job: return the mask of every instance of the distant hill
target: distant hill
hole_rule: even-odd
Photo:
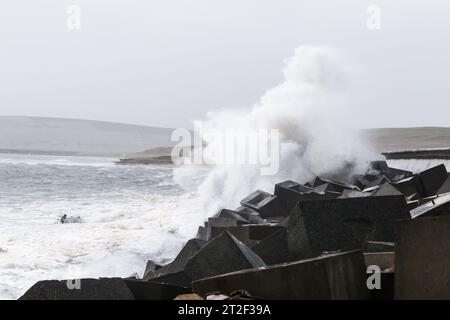
[[[173,129],[166,128],[150,127],[108,122],[53,118],[0,116],[0,150],[37,151],[43,151],[49,153],[64,153],[94,155],[120,155],[124,153],[133,153],[154,148],[171,146],[175,144],[169,140]]]
[[[124,154],[135,157],[152,157],[170,154],[170,147],[175,144],[169,139],[174,129],[142,126],[98,121],[53,118],[0,116],[0,152],[25,152],[32,151],[38,153],[95,155],[121,156]],[[362,130],[362,134],[379,152],[426,148],[450,148],[450,128],[438,127],[418,127],[416,128],[386,128]]]
[[[410,128],[390,128],[368,129],[362,131],[364,135],[375,148],[378,152],[389,151],[394,151],[414,149],[435,148],[450,148],[450,128],[442,127],[414,127]]]

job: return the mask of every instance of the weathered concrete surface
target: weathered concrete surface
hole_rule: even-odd
[[[283,182],[276,184],[274,194],[278,197],[279,201],[281,216],[288,216],[291,212],[299,200],[317,199],[337,198],[340,194],[335,192],[327,192],[323,190],[321,191],[298,183],[290,180],[288,180]]]
[[[450,287],[449,283],[450,275],[450,216],[435,217],[410,220],[396,223],[395,273],[395,299],[450,299]]]
[[[244,269],[248,269],[265,266],[265,262],[250,249],[228,232],[224,232],[219,236],[211,240],[191,258],[186,264],[184,270],[186,274],[190,279],[195,280]]]
[[[179,295],[188,293],[192,292],[190,288],[186,288],[165,284],[149,282],[148,281],[133,279],[124,279],[125,283],[131,291],[136,300],[169,300],[173,299]]]
[[[257,190],[240,201],[242,205],[251,209],[259,213],[262,218],[267,218],[280,216],[284,212],[280,212],[279,201],[276,196],[270,194],[261,190]]]
[[[80,279],[81,289],[71,288],[70,290],[67,284],[67,280],[52,280],[40,281],[33,285],[23,296],[18,299],[23,300],[134,300],[135,298],[123,279],[117,278],[101,278],[99,279]]]
[[[251,223],[246,219],[238,212],[233,210],[227,209],[223,209],[217,214],[216,218],[221,218],[232,219],[236,221],[236,224],[246,224]]]
[[[201,296],[205,296],[211,292],[219,291],[227,294],[234,291],[242,289],[246,290],[256,297],[267,299],[368,299],[370,296],[366,286],[366,269],[363,254],[359,251],[353,251],[344,253],[328,255],[309,260],[300,261],[259,269],[236,272],[199,280],[193,282],[193,291]]]
[[[148,260],[146,266],[143,277],[143,279],[146,279],[151,278],[156,276],[156,270],[160,269],[162,266],[157,264],[150,260]]]
[[[441,163],[441,165],[423,171],[419,174],[421,179],[422,185],[426,196],[431,196],[436,194],[440,187],[444,184],[448,177],[448,173],[447,173],[445,165]]]
[[[437,192],[437,194],[439,194],[450,193],[450,173],[448,177],[446,180],[443,184],[439,189]]]
[[[159,277],[165,275],[178,273],[183,271],[188,260],[198,252],[202,247],[206,245],[207,242],[199,239],[190,239],[185,245],[174,260],[170,263],[165,266],[158,268],[151,273],[146,277],[144,277],[144,280],[148,280]]]
[[[411,217],[415,219],[416,218],[430,217],[435,216],[450,215],[450,193],[446,193],[428,200],[423,204],[412,210],[410,212]]]
[[[393,252],[372,252],[368,253],[364,253],[364,257],[366,265],[367,266],[375,265],[379,267],[381,271],[385,271],[388,270],[393,271],[395,268],[395,253]]]
[[[268,265],[272,265],[286,262],[290,261],[289,249],[287,239],[287,232],[285,228],[282,228],[277,231],[269,235],[255,245],[250,248]]]
[[[351,250],[364,248],[365,242],[370,240],[375,241],[392,242],[394,238],[394,221],[401,219],[409,219],[410,215],[407,209],[405,200],[403,196],[378,196],[371,197],[336,199],[312,200],[299,201],[289,218],[283,224],[288,228],[288,243],[291,256],[291,260],[307,258],[317,256],[326,251]]]

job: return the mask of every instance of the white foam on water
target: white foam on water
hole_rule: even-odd
[[[88,166],[86,159],[60,159],[43,164],[30,166],[30,162],[42,161],[31,156],[28,160],[11,163],[7,158],[0,162],[0,231],[0,299],[16,299],[38,280],[55,279],[69,279],[91,277],[128,276],[135,272],[142,276],[147,260],[151,259],[158,263],[167,263],[176,256],[186,241],[195,236],[198,225],[204,221],[198,209],[200,205],[193,183],[193,192],[182,192],[172,179],[172,169],[149,166],[101,166],[97,162]],[[81,216],[83,223],[59,224],[57,219],[63,214]],[[83,164],[83,166],[60,166],[61,160]]]

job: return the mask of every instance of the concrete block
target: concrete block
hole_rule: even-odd
[[[219,291],[226,294],[241,289],[248,291],[254,296],[264,299],[369,299],[370,296],[366,286],[366,271],[363,254],[359,251],[353,251],[344,253],[328,255],[313,259],[293,262],[259,269],[241,271],[199,280],[193,282],[193,292],[205,297],[209,293]]]
[[[440,187],[444,184],[448,177],[448,173],[447,173],[445,165],[441,164],[442,165],[437,166],[421,172],[419,175],[425,192],[425,196],[431,196],[436,194]]]
[[[223,218],[227,219],[231,219],[236,221],[236,224],[247,224],[250,222],[242,216],[239,212],[233,210],[227,209],[223,209],[217,214],[216,218],[223,219]]]
[[[395,246],[394,242],[373,241],[366,241],[365,243],[364,252],[380,252],[393,251]]]
[[[371,196],[404,196],[404,195],[388,182],[384,182],[377,190],[373,192]]]
[[[143,277],[143,279],[148,279],[156,276],[156,271],[162,267],[162,266],[157,264],[150,260],[148,260],[146,266]]]
[[[192,289],[188,288],[180,287],[166,284],[150,282],[142,280],[130,279],[124,279],[125,283],[133,294],[136,300],[171,300],[182,294],[190,293]]]
[[[450,216],[440,216],[398,222],[396,226],[395,273],[395,299],[450,299],[450,287],[449,283],[450,275]]]
[[[320,199],[335,198],[341,195],[340,193],[332,192],[327,192],[326,189],[327,186],[323,185],[316,188],[307,187],[292,181],[288,180],[281,183],[275,185],[275,194],[279,199],[280,210],[282,216],[287,216],[291,213],[297,202],[301,200],[314,199]]]
[[[207,241],[207,227],[201,226],[199,226],[198,229],[196,236],[196,238],[202,240]]]
[[[234,210],[235,211],[239,213],[239,214],[251,224],[254,224],[265,223],[265,219],[261,218],[259,215],[259,213],[251,209],[244,206],[241,206]]]
[[[80,279],[80,290],[73,287],[69,288],[68,283],[72,285],[77,284],[71,280],[50,280],[40,281],[35,284],[22,295],[18,300],[136,300],[132,292],[128,287],[123,279],[117,278],[101,278],[99,279]]]
[[[241,205],[249,208],[259,213],[260,217],[265,218],[272,217],[276,217],[286,213],[280,211],[279,205],[279,201],[276,196],[270,194],[261,190],[257,190],[245,198],[241,201]]]
[[[174,260],[170,263],[165,266],[161,267],[157,269],[152,273],[150,277],[143,278],[145,280],[149,280],[165,275],[170,274],[174,274],[183,271],[187,262],[188,262],[190,258],[196,254],[202,247],[206,245],[207,242],[199,239],[190,239],[185,245]]]
[[[447,193],[427,200],[427,201],[416,208],[410,211],[411,218],[417,218],[430,217],[435,216],[450,215],[450,193]]]
[[[397,182],[392,184],[393,186],[394,187],[406,197],[411,196],[418,193],[419,191],[417,187],[416,180],[417,179],[413,176],[401,180]]]
[[[449,176],[443,184],[439,189],[437,192],[438,196],[440,194],[449,193],[450,191],[450,174]]]
[[[237,222],[235,219],[229,218],[210,218],[208,219],[207,230],[207,240],[209,240],[218,235],[217,231],[218,229],[220,234],[223,230],[228,228],[237,226]]]
[[[401,219],[410,219],[410,215],[407,209],[405,200],[403,196],[380,196],[372,197],[299,201],[289,218],[282,224],[287,227],[288,235],[288,244],[292,259],[302,259],[319,255],[323,252],[359,249],[364,248],[365,241],[377,241],[392,242],[394,238],[394,221]]]
[[[364,253],[364,257],[365,261],[367,267],[370,266],[374,265],[379,267],[381,271],[394,271],[395,269],[395,254],[392,250],[391,252],[376,252]]]
[[[250,248],[268,265],[272,265],[286,262],[290,261],[289,251],[288,247],[287,236],[287,232],[285,228],[282,228],[277,231],[269,235],[265,238],[260,241],[255,245]]]
[[[211,240],[188,261],[184,269],[187,276],[193,280],[204,278],[235,271],[240,270],[261,267],[265,266],[265,262],[250,249],[228,232],[225,232]]]
[[[146,281],[154,283],[157,283],[170,285],[178,287],[190,288],[192,280],[183,270],[178,272],[163,274],[153,278],[146,280]]]

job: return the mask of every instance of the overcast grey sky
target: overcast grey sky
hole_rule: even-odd
[[[192,119],[202,118],[206,111],[219,108],[250,108],[265,91],[281,81],[283,62],[300,45],[320,45],[333,46],[347,54],[359,69],[359,77],[353,84],[352,103],[359,107],[352,117],[364,127],[450,125],[450,41],[450,1],[369,1],[235,0],[218,1],[204,0],[37,0],[1,1],[0,8],[0,115],[25,115],[90,119],[169,127],[189,126]],[[68,31],[66,7],[73,3],[81,8],[81,30]],[[381,9],[381,30],[370,30],[366,27],[367,7],[373,3]]]

